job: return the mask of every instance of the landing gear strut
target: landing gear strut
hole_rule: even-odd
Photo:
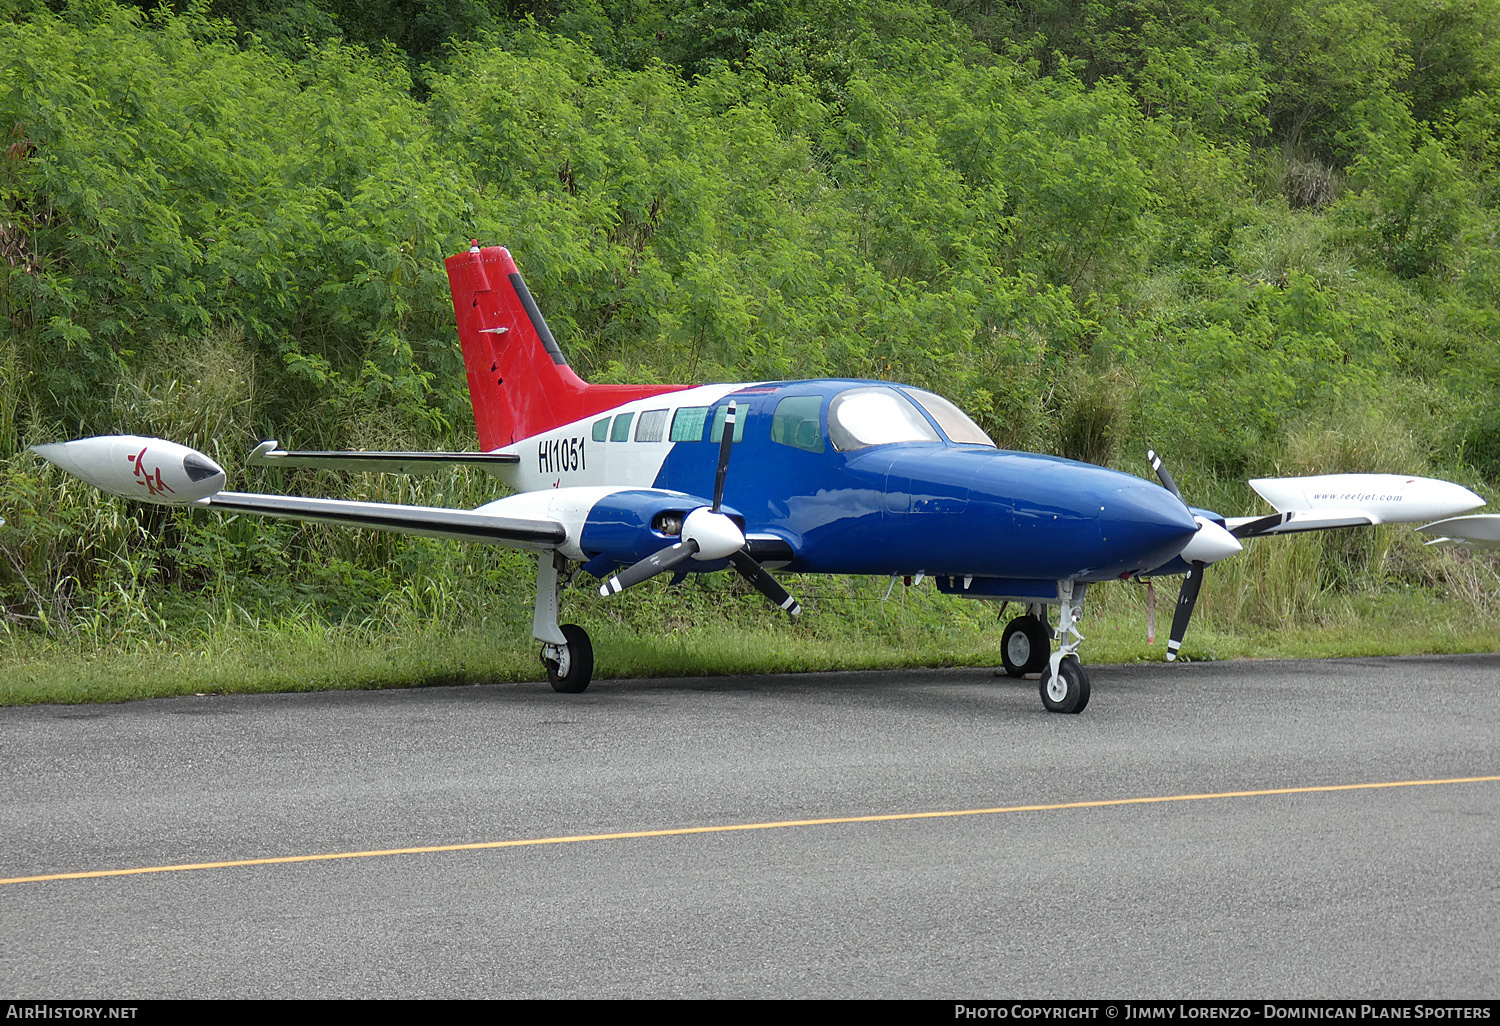
[[[1058,622],[1055,630],[1050,624],[1050,602],[1027,600],[1026,613],[1007,622],[1001,638],[1001,655],[1004,671],[1008,676],[1020,678],[1035,673],[1039,678],[1039,691],[1044,707],[1051,712],[1075,714],[1086,708],[1090,695],[1090,680],[1076,653],[1084,638],[1077,629],[1088,584],[1067,580],[1057,581]],[[1054,638],[1058,643],[1056,652],[1050,650]]]
[[[1048,711],[1075,714],[1084,710],[1090,697],[1090,681],[1075,653],[1084,639],[1077,629],[1087,585],[1064,580],[1058,582],[1059,600],[1059,619],[1056,635],[1060,643],[1057,651],[1052,653],[1042,674],[1039,690],[1042,701]]]
[[[594,663],[592,646],[587,631],[575,624],[558,625],[559,600],[562,583],[559,574],[568,564],[566,557],[554,551],[539,553],[536,595],[534,611],[533,636],[544,643],[540,655],[550,684],[556,692],[574,694],[585,692],[592,678]]]

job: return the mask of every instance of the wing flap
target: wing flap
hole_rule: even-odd
[[[564,526],[555,520],[502,517],[466,510],[381,503],[235,492],[220,492],[206,500],[207,505],[226,513],[241,513],[416,535],[444,539],[496,544],[525,549],[546,550],[562,545],[568,535]]]
[[[1248,535],[1255,537],[1375,525],[1383,522],[1380,518],[1359,510],[1311,509],[1300,511],[1288,511],[1278,515],[1282,518],[1281,524],[1269,525],[1272,518],[1251,516],[1227,518],[1225,524],[1232,534],[1242,527],[1264,521],[1270,526],[1261,526]]]
[[[477,453],[279,450],[274,439],[259,444],[246,459],[247,464],[259,466],[420,475],[433,473],[446,468],[458,466],[474,466],[488,470],[519,463],[520,457],[514,453]]]

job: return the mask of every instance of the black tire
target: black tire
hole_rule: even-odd
[[[568,669],[566,675],[560,675],[558,663],[546,658],[544,649],[543,661],[549,682],[556,693],[576,694],[584,692],[591,682],[594,666],[594,660],[591,640],[583,628],[574,624],[563,624],[560,629],[566,640]]]
[[[1061,660],[1058,675],[1059,679],[1056,691],[1049,687],[1052,683],[1050,668],[1044,670],[1039,687],[1040,698],[1048,711],[1069,714],[1081,713],[1087,705],[1090,697],[1090,680],[1076,656],[1068,655]]]
[[[1003,630],[1001,646],[1002,662],[1006,673],[1013,677],[1022,677],[1027,674],[1040,672],[1047,666],[1050,655],[1050,631],[1042,621],[1031,615],[1023,615],[1010,621]]]

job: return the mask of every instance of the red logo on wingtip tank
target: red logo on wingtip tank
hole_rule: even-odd
[[[156,467],[154,474],[144,471],[144,461],[148,447],[142,448],[138,454],[132,455],[127,455],[126,459],[134,464],[134,475],[137,479],[136,483],[147,487],[149,496],[154,496],[164,493],[174,493],[174,489],[167,485],[162,479],[160,467]]]

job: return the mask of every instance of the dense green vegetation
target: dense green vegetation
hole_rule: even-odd
[[[1056,452],[1143,473],[1146,443],[1169,454],[1190,500],[1236,514],[1255,509],[1246,476],[1345,471],[1427,472],[1489,491],[1500,477],[1500,91],[1500,0],[1245,0],[1172,7],[1154,0],[992,3],[988,0],[590,0],[586,2],[262,0],[123,5],[106,0],[0,0],[0,516],[0,605],[11,654],[191,644],[241,625],[410,637],[433,628],[524,632],[531,577],[525,557],[423,541],[130,506],[65,479],[24,450],[34,442],[119,430],[170,437],[209,451],[243,481],[238,458],[262,437],[302,447],[465,448],[476,444],[441,260],[474,238],[511,247],[577,370],[592,381],[739,380],[833,374],[908,380],[959,400],[1002,445]],[[1500,581],[1492,559],[1425,550],[1407,531],[1268,543],[1215,575],[1201,605],[1208,619],[1264,627],[1358,615],[1360,600],[1404,602],[1415,588],[1493,623]],[[693,582],[679,601],[652,587],[608,610],[581,591],[569,598],[585,621],[683,629],[691,610],[724,629],[787,631],[729,579]],[[464,506],[493,497],[486,480],[249,476],[248,486]],[[856,640],[895,622],[869,596],[828,601],[825,622],[796,630]],[[923,646],[986,612],[924,599]],[[859,583],[806,582],[805,590],[864,596]]]

